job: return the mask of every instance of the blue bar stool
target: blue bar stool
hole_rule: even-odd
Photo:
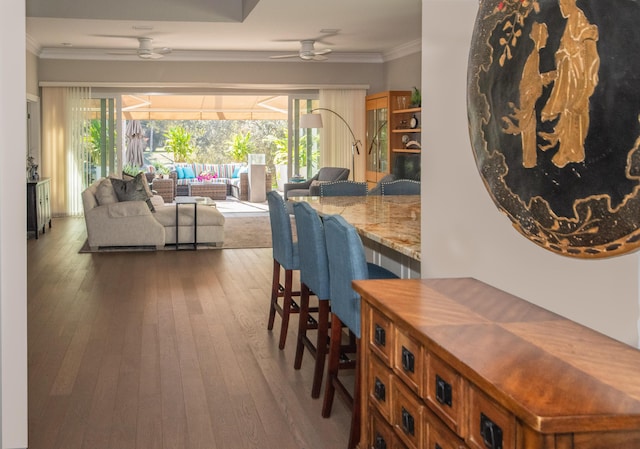
[[[324,216],[324,225],[328,259],[331,306],[331,329],[328,368],[322,412],[323,417],[330,416],[335,391],[352,407],[351,427],[348,448],[353,449],[360,439],[361,393],[361,376],[357,353],[361,333],[360,310],[360,297],[352,288],[352,281],[366,279],[385,279],[398,278],[393,273],[375,264],[367,263],[362,242],[355,228],[338,215]],[[350,330],[350,337],[355,339],[355,362],[341,359],[342,324]],[[338,376],[339,370],[356,366],[354,394],[353,398]]]
[[[276,313],[280,315],[282,319],[279,341],[279,349],[284,349],[288,330],[290,314],[299,312],[299,306],[291,297],[300,295],[299,291],[293,291],[292,287],[294,270],[299,270],[298,244],[293,240],[290,217],[287,212],[285,203],[281,196],[275,191],[269,191],[267,195],[271,227],[273,254],[273,276],[268,326],[268,330],[272,330]],[[285,271],[285,283],[284,287],[280,284],[281,266]],[[284,298],[281,306],[278,301],[280,297]]]
[[[315,363],[311,397],[318,398],[320,394],[326,355],[328,351],[329,303],[329,271],[325,239],[323,223],[315,210],[307,202],[293,203],[293,209],[296,220],[296,225],[299,249],[301,292],[298,340],[294,365],[294,369],[300,369],[305,346],[315,359]],[[317,321],[310,316],[309,299],[311,293],[318,297]],[[315,345],[307,335],[307,330],[318,329]]]

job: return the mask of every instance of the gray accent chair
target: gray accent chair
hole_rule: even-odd
[[[286,183],[284,186],[284,200],[287,201],[289,197],[308,196],[320,196],[320,184],[323,183],[348,179],[350,173],[350,169],[339,167],[324,167],[319,170],[317,174],[305,182],[297,183]]]

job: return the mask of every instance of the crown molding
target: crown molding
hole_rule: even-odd
[[[41,49],[38,55],[41,59],[86,60],[129,61],[136,61],[152,63],[156,61],[174,62],[194,61],[207,62],[263,62],[280,63],[284,62],[313,63],[380,63],[384,62],[382,54],[378,53],[341,53],[337,52],[331,53],[327,61],[306,61],[299,58],[271,59],[273,52],[255,51],[201,51],[175,50],[163,58],[155,60],[138,58],[134,52],[130,55],[110,54],[109,50],[99,49],[69,48],[50,47]]]
[[[422,42],[420,38],[397,47],[383,54],[383,61],[386,62],[406,56],[422,52],[422,47],[421,49]]]

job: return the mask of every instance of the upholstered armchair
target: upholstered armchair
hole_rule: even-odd
[[[350,173],[350,169],[339,167],[324,167],[319,170],[317,174],[305,182],[297,183],[286,183],[284,186],[284,200],[286,201],[289,197],[306,196],[320,196],[320,183],[343,180],[347,180]]]

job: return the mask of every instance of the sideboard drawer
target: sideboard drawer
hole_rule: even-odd
[[[402,330],[398,329],[396,335],[396,343],[393,368],[395,373],[419,396],[423,396],[423,388],[425,373],[425,357],[423,348],[421,344]]]
[[[390,320],[376,309],[371,309],[371,318],[369,321],[371,328],[369,332],[370,338],[369,344],[373,352],[377,354],[384,362],[387,366],[392,367],[393,351],[395,344],[395,336],[393,330],[393,326]]]
[[[467,447],[464,443],[463,440],[458,437],[445,426],[439,422],[438,422],[437,418],[433,420],[429,420],[428,428],[427,449],[467,449]]]
[[[379,414],[372,410],[371,417],[371,435],[369,439],[371,442],[371,449],[393,449],[396,447],[394,431],[390,426]]]
[[[516,425],[514,416],[506,410],[494,402],[484,394],[478,390],[475,386],[471,385],[469,389],[470,399],[469,428],[468,443],[471,448],[480,449],[513,449],[516,447],[515,442],[515,429]]]
[[[427,421],[425,416],[426,408],[423,404],[397,377],[392,377],[392,390],[393,398],[391,423],[398,436],[409,448],[416,449],[423,449],[426,438]]]
[[[369,377],[368,381],[369,391],[369,400],[386,420],[390,422],[391,416],[391,410],[390,405],[392,402],[392,395],[391,382],[392,374],[391,370],[382,363],[378,357],[371,357],[371,365],[368,371]]]
[[[431,404],[434,411],[455,433],[464,438],[466,434],[464,427],[464,423],[463,414],[465,410],[465,383],[460,374],[439,358],[432,354],[427,357],[427,374],[426,397],[427,402]]]

